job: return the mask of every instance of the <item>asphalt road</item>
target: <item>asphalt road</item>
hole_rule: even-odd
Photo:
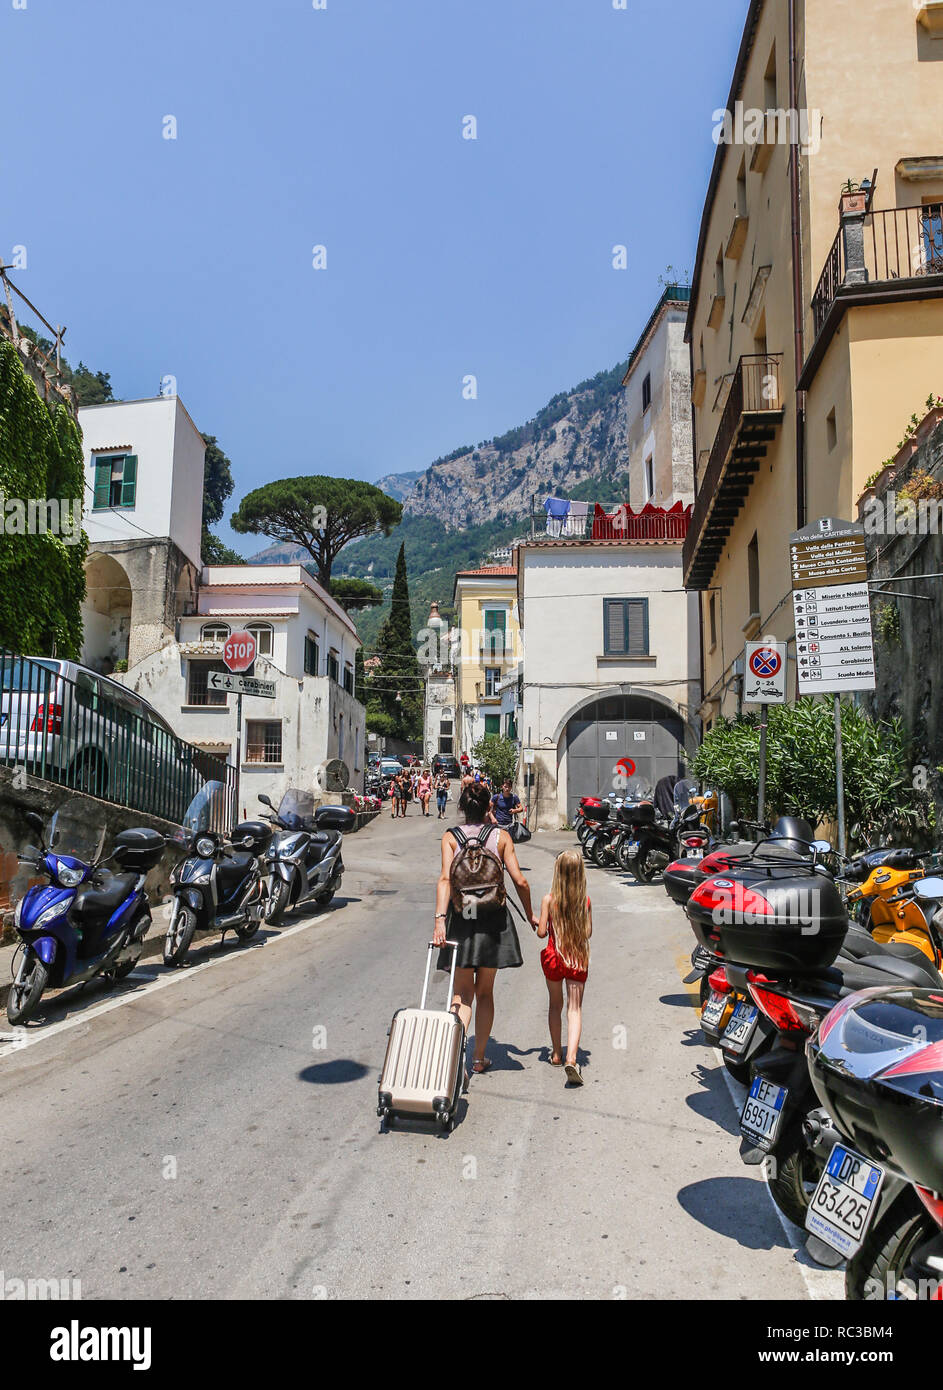
[[[375,1113],[377,1080],[392,1012],[419,999],[442,825],[411,808],[405,823],[384,815],[346,843],[343,895],[318,917],[293,917],[249,947],[201,944],[191,970],[170,973],[154,962],[110,995],[95,988],[63,995],[27,1030],[0,1029],[0,1110],[4,1157],[3,1269],[6,1277],[80,1279],[83,1298],[460,1298],[796,1299],[839,1296],[841,1276],[816,1272],[794,1248],[771,1203],[761,1174],[739,1162],[734,1098],[714,1052],[703,1044],[689,993],[682,984],[692,939],[685,920],[659,887],[641,888],[619,874],[590,870],[594,915],[593,959],[584,1004],[584,1088],[573,1090],[547,1062],[546,995],[535,938],[522,932],[525,967],[498,975],[492,1071],[473,1078],[450,1137],[412,1129],[379,1134]],[[538,834],[520,853],[537,902],[549,886],[553,855],[574,837]],[[444,999],[446,976],[434,977]]]

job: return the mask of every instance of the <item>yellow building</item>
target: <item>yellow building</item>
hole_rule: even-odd
[[[456,656],[457,735],[455,749],[456,755],[467,752],[485,735],[492,734],[517,739],[518,667],[521,657],[521,642],[517,603],[517,573],[515,565],[498,565],[460,572],[456,575],[453,597],[459,640]]]
[[[726,110],[714,113],[717,148],[701,225],[686,335],[691,351],[696,501],[684,554],[685,585],[701,592],[706,723],[737,710],[741,695],[739,667],[745,641],[757,635],[793,640],[788,544],[791,532],[825,515],[853,519],[867,481],[895,451],[910,418],[943,385],[943,0],[751,0]],[[795,693],[795,666],[790,661],[789,695]]]

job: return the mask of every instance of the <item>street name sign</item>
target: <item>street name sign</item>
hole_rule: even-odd
[[[747,703],[760,704],[786,703],[787,644],[774,642],[754,642],[747,644],[745,649],[743,701]]]
[[[876,682],[864,533],[862,525],[825,517],[791,536],[790,554],[800,695],[874,690]]]
[[[277,691],[276,682],[256,678],[229,674],[221,672],[210,672],[207,677],[208,688],[240,695],[255,696],[265,698],[276,698]]]

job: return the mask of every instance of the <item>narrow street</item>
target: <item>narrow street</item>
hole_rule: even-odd
[[[473,1078],[451,1137],[400,1129],[379,1135],[375,1115],[376,1084],[391,1013],[419,999],[441,824],[411,809],[407,820],[393,823],[386,813],[346,843],[343,894],[318,918],[294,917],[247,949],[210,940],[193,952],[200,967],[171,975],[152,962],[111,996],[94,988],[53,1001],[22,1047],[0,1040],[0,1090],[9,1120],[3,1264],[7,1277],[22,1272],[81,1280],[83,1298],[462,1298],[793,1299],[840,1296],[840,1278],[801,1264],[769,1199],[761,1174],[739,1163],[735,1104],[717,1057],[702,1041],[690,995],[682,983],[690,947],[688,924],[659,887],[639,888],[620,875],[590,870],[595,926],[585,1006],[583,1090],[570,1090],[546,1061],[546,992],[532,935],[522,938],[526,968],[499,976],[491,1072]],[[553,855],[574,837],[538,834],[520,853],[537,902],[549,886]],[[446,976],[433,981],[444,998]]]

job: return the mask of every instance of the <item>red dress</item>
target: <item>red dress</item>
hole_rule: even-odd
[[[541,965],[545,976],[548,980],[556,982],[567,980],[571,980],[575,982],[586,982],[588,975],[588,970],[579,970],[569,965],[557,950],[552,927],[552,919],[549,919],[548,944],[540,953]]]

